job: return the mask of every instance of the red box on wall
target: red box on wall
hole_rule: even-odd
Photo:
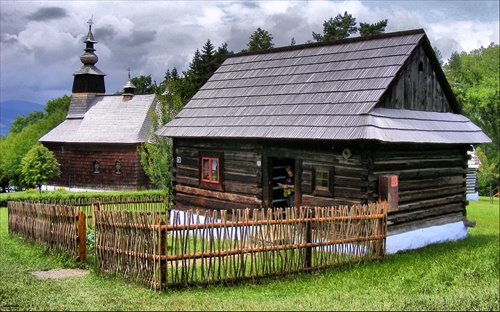
[[[379,202],[387,201],[388,207],[389,209],[393,209],[398,207],[399,198],[398,197],[398,175],[384,175],[379,177]]]

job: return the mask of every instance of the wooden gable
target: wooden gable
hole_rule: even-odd
[[[422,45],[415,49],[386,92],[377,106],[380,108],[413,110],[433,112],[439,112],[460,113],[459,107],[439,65],[436,67],[437,61],[434,55],[429,56],[428,52],[429,48],[424,45],[431,45],[425,40]]]

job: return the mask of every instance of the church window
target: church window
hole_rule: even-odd
[[[99,161],[95,160],[97,161],[94,161],[93,166],[94,171],[92,172],[96,173],[100,173],[100,165]]]
[[[120,161],[116,161],[115,164],[115,173],[117,174],[121,174],[122,172],[122,166]]]

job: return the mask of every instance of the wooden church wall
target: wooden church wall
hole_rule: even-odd
[[[140,156],[137,151],[138,146],[134,144],[124,145],[112,144],[114,145],[94,144],[68,144],[48,143],[44,143],[54,154],[62,169],[60,177],[49,182],[61,186],[99,189],[120,190],[133,190],[149,187],[149,179],[145,174],[140,161]],[[115,165],[118,160],[121,166],[121,173],[117,173]],[[94,162],[99,161],[99,172],[94,172]]]

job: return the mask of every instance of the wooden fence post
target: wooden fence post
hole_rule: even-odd
[[[168,234],[167,230],[166,223],[157,219],[156,226],[157,224],[157,235],[158,239],[157,244],[157,251],[158,251],[157,255],[159,260],[158,275],[158,280],[159,284],[156,289],[162,289],[163,285],[166,285],[167,279],[167,262],[166,258],[167,254],[167,244]]]
[[[161,256],[165,258],[163,259],[162,260],[161,266],[162,272],[162,285],[167,285],[167,250],[168,232],[166,224],[166,222],[162,220],[161,224],[163,228],[162,233],[162,243]]]
[[[310,219],[306,222],[306,241],[307,245],[312,243],[312,212],[311,208],[307,208],[306,213],[305,215],[306,219]],[[305,268],[310,268],[312,265],[312,246],[308,246],[305,250],[305,254],[304,265]]]
[[[385,225],[386,227],[387,207],[388,205],[386,201],[382,201],[377,204],[378,206],[377,213],[380,214],[384,214],[384,217],[381,218],[377,220],[376,233],[376,234],[379,238],[376,241],[376,251],[377,257],[379,260],[383,260],[385,254],[384,250],[384,246],[383,242],[385,238],[386,232],[386,230]]]
[[[78,260],[83,263],[86,262],[86,216],[79,208],[78,210]]]

